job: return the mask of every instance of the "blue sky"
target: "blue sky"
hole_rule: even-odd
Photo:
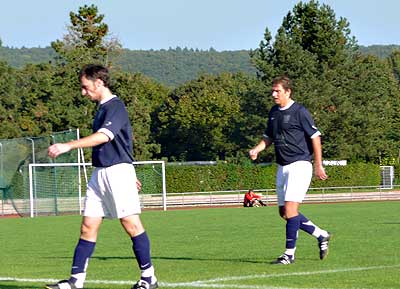
[[[205,50],[211,47],[219,51],[228,50],[252,49],[257,48],[266,27],[274,34],[282,22],[283,17],[300,1],[283,0],[139,0],[15,0],[3,0],[0,11],[0,38],[4,46],[13,47],[45,47],[55,40],[67,33],[66,28],[69,23],[69,11],[77,12],[80,6],[94,4],[99,8],[99,12],[105,15],[104,22],[108,24],[111,34],[120,40],[124,48],[133,49],[165,49],[179,47],[196,48]],[[337,19],[344,16],[350,23],[350,29],[360,45],[387,44],[400,44],[400,0],[321,0],[318,2],[327,4],[335,11]]]

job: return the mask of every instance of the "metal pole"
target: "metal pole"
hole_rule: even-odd
[[[33,200],[30,200],[31,208],[31,214],[34,214],[35,211],[37,216],[37,201],[36,182],[36,175],[32,170],[32,174],[30,177],[34,179],[33,182],[34,180],[33,186],[34,184],[33,193],[34,194],[30,194],[30,198],[34,198],[35,202]],[[31,138],[25,138],[30,141],[31,141],[32,145],[32,163],[35,163],[35,151],[34,140]]]
[[[3,167],[4,169],[3,164],[3,147],[1,142],[0,145],[0,152],[1,156],[0,169],[0,174],[3,178]]]
[[[33,202],[33,173],[32,166],[33,165],[29,164],[29,185],[30,203],[30,217],[32,218],[34,217]]]
[[[82,206],[81,201],[82,197],[81,182],[81,167],[79,164],[78,169],[78,194],[79,210],[79,214],[82,214]],[[83,156],[83,150],[82,148],[78,148],[77,152],[78,154],[78,162],[80,165],[81,161],[81,155],[82,153],[82,158],[84,161]],[[77,130],[77,135],[76,137],[78,141],[80,137],[79,131],[79,127]]]
[[[55,215],[58,215],[58,205],[57,196],[58,192],[57,179],[57,171],[56,167],[53,167],[54,173],[54,187],[55,189],[53,190],[54,196],[54,205]],[[53,141],[52,141],[54,145],[56,143],[54,135],[49,136],[51,137]],[[53,164],[54,163],[54,159],[52,159]]]
[[[162,180],[163,178],[162,186],[163,202],[163,210],[165,211],[167,210],[167,206],[166,185],[166,178],[165,167],[165,163],[163,160],[162,165]]]

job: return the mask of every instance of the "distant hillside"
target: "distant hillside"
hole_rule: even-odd
[[[134,72],[140,72],[151,77],[160,82],[168,85],[175,86],[179,85],[189,80],[197,78],[201,73],[218,74],[222,72],[242,72],[248,74],[256,74],[255,68],[251,65],[250,61],[249,52],[244,50],[238,51],[228,51],[218,52],[214,50],[204,51],[184,49],[174,49],[155,51],[137,51],[125,50],[123,54],[114,63],[120,65],[123,70]]]
[[[385,58],[389,56],[393,50],[400,50],[400,45],[372,45],[370,46],[360,46],[360,49],[361,53],[365,54],[369,54],[374,55],[381,58]]]
[[[51,47],[41,48],[18,48],[0,47],[0,61],[5,61],[11,66],[16,68],[20,68],[29,63],[37,64],[38,63],[47,63],[53,59],[56,55],[55,51]]]
[[[132,50],[124,49],[119,59],[114,61],[114,64],[129,72],[139,72],[154,79],[159,82],[168,86],[177,86],[189,80],[194,79],[201,73],[216,74],[223,72],[242,72],[248,74],[255,74],[256,70],[250,63],[249,51],[244,50],[236,51],[223,51],[219,52],[212,49],[204,51],[177,47],[176,49],[160,50]],[[51,61],[56,55],[54,51],[51,47],[39,48],[18,48],[0,47],[0,61],[5,61],[12,67],[20,68],[29,63],[45,63]],[[392,51],[396,49],[400,49],[400,45],[373,45],[371,46],[360,46],[360,51],[364,54],[371,54],[383,58],[389,56]]]

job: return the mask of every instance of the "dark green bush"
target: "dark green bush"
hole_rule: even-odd
[[[325,168],[328,175],[328,179],[324,181],[313,179],[310,187],[336,187],[359,186],[379,186],[381,181],[380,170],[380,166],[375,164],[359,163],[355,163],[353,164],[349,164],[345,166],[328,166]]]
[[[232,164],[220,163],[216,165],[166,165],[167,191],[171,193],[212,191],[239,190],[246,190],[250,188],[257,189],[271,189],[275,188],[276,165]],[[313,177],[311,187],[332,187],[355,186],[378,186],[380,183],[380,166],[373,164],[357,163],[344,166],[330,166],[325,168],[329,177],[326,181],[317,180]]]

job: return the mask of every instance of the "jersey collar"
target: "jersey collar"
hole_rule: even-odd
[[[99,103],[102,104],[103,104],[107,102],[116,97],[116,95],[112,95],[104,99]]]
[[[294,100],[291,99],[286,106],[282,107],[279,107],[279,110],[286,110],[290,108],[294,103]]]

